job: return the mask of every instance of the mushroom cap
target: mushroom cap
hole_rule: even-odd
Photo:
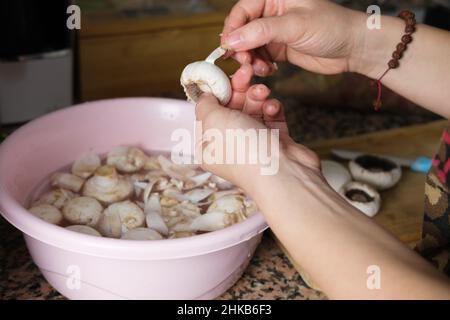
[[[362,182],[352,181],[343,186],[339,192],[339,194],[351,204],[358,209],[368,216],[371,217],[375,216],[378,212],[380,208],[381,204],[381,199],[379,193],[373,188],[369,185]]]
[[[146,228],[134,228],[136,229],[129,230],[122,235],[121,239],[132,240],[160,240],[164,238],[156,231],[152,229]]]
[[[143,226],[145,220],[145,216],[143,210],[139,206],[132,202],[128,200],[125,201],[119,202],[109,205],[103,212],[105,216],[112,215],[117,215],[120,219],[122,230],[122,232],[129,231],[127,230],[132,229]]]
[[[212,63],[205,61],[197,61],[186,66],[181,75],[181,84],[190,102],[196,103],[202,93],[211,93],[217,98],[222,105],[226,105],[230,101],[232,92],[231,85],[229,78],[219,67]]]
[[[401,179],[401,170],[400,166],[392,161],[381,157],[369,155],[362,155],[349,162],[349,168],[352,175],[355,180],[367,183],[379,190],[387,189],[395,185]]]
[[[29,212],[43,220],[52,224],[58,225],[62,222],[63,218],[63,216],[60,210],[56,207],[52,205],[48,204],[41,204],[34,206],[29,209]]]
[[[133,192],[133,184],[131,180],[117,174],[115,168],[107,165],[97,168],[93,177],[89,178],[86,182],[83,188],[83,195],[86,196],[92,197],[104,203],[109,204],[127,199]]]
[[[341,189],[344,185],[352,180],[351,175],[347,168],[341,164],[335,161],[327,160],[321,160],[321,167],[322,173],[325,179],[332,188],[337,192]]]
[[[52,187],[53,186],[57,186],[61,188],[70,190],[74,192],[79,192],[81,189],[83,185],[84,181],[83,179],[75,175],[68,173],[61,172],[57,172],[53,174],[52,173],[51,179],[50,177]]]
[[[117,170],[128,173],[132,173],[140,170],[146,163],[148,159],[144,152],[138,148],[134,147],[124,146],[120,146],[113,149],[108,153],[106,161],[108,165],[114,166]]]
[[[69,200],[75,197],[75,195],[72,191],[60,188],[58,188],[50,191],[40,196],[36,202],[32,205],[35,206],[41,204],[49,204],[61,209],[66,205]]]
[[[66,229],[76,232],[93,236],[101,237],[101,235],[98,231],[91,227],[84,225],[74,225],[66,227]]]
[[[72,199],[64,206],[63,211],[64,218],[71,223],[75,224],[93,226],[97,225],[102,213],[103,209],[102,205],[95,199],[90,197],[83,196],[81,197],[77,197]]]
[[[122,223],[120,217],[118,213],[114,213],[116,214],[107,214],[109,215],[102,214],[98,223],[97,228],[98,230],[103,236],[113,238],[120,238],[122,233]]]
[[[96,154],[91,153],[87,153],[80,156],[73,164],[71,170],[72,174],[73,174],[84,179],[85,179],[91,176],[100,165],[101,167],[101,161],[100,157]]]

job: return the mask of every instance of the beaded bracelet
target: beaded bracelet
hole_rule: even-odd
[[[391,70],[399,67],[399,60],[402,58],[403,54],[407,49],[409,43],[413,41],[412,35],[415,31],[416,21],[414,13],[408,10],[404,10],[399,13],[398,17],[402,18],[405,22],[406,26],[404,30],[405,34],[402,36],[401,41],[397,44],[396,49],[392,54],[392,59],[388,63],[388,67],[386,71],[380,77],[372,83],[377,85],[378,92],[377,97],[373,104],[376,111],[378,111],[381,107],[381,90],[382,86],[381,81],[386,74]]]

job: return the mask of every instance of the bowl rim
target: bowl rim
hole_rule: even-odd
[[[251,239],[266,230],[268,226],[263,216],[259,211],[243,221],[221,230],[185,238],[142,241],[117,239],[102,237],[96,237],[71,231],[44,221],[33,215],[16,200],[8,191],[2,182],[1,177],[7,169],[2,163],[2,159],[12,146],[24,139],[28,130],[51,118],[66,117],[72,113],[85,112],[89,108],[113,108],[125,103],[133,105],[147,104],[157,106],[162,103],[169,103],[180,108],[191,108],[191,112],[195,112],[193,105],[185,101],[166,98],[118,98],[93,101],[79,104],[55,111],[33,120],[19,128],[0,144],[0,214],[10,223],[26,235],[44,243],[66,250],[99,257],[133,260],[157,260],[182,258],[202,255],[221,250],[234,246]]]

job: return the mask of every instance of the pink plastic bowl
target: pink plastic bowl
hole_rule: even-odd
[[[223,293],[239,279],[252,256],[267,226],[262,215],[259,213],[240,223],[219,231],[182,239],[150,241],[135,241],[99,238],[73,232],[45,222],[33,216],[25,209],[27,197],[49,174],[69,164],[81,154],[90,151],[102,154],[119,145],[136,145],[146,150],[169,151],[177,142],[171,141],[171,133],[178,128],[185,128],[193,132],[195,119],[193,106],[183,101],[152,98],[108,100],[88,103],[58,111],[31,122],[15,132],[0,146],[0,211],[9,222],[23,232],[29,251],[34,261],[50,284],[62,294],[71,299],[212,299]]]

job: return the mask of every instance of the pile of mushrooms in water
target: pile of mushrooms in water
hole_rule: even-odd
[[[401,169],[399,165],[388,159],[372,155],[362,155],[357,157],[349,162],[348,169],[341,164],[337,162],[329,160],[321,160],[322,172],[329,185],[345,199],[351,204],[369,217],[373,217],[378,213],[381,206],[381,199],[379,191],[389,189],[398,183],[401,177]]]
[[[50,180],[51,189],[37,197],[28,211],[47,222],[65,227],[69,230],[89,235],[134,240],[154,240],[187,237],[206,232],[216,231],[239,222],[256,212],[256,204],[244,195],[242,191],[224,179],[202,170],[198,166],[176,164],[164,156],[150,156],[138,148],[130,146],[119,146],[110,151],[103,161],[97,154],[84,154],[72,164],[71,172],[57,172],[51,175]]]

